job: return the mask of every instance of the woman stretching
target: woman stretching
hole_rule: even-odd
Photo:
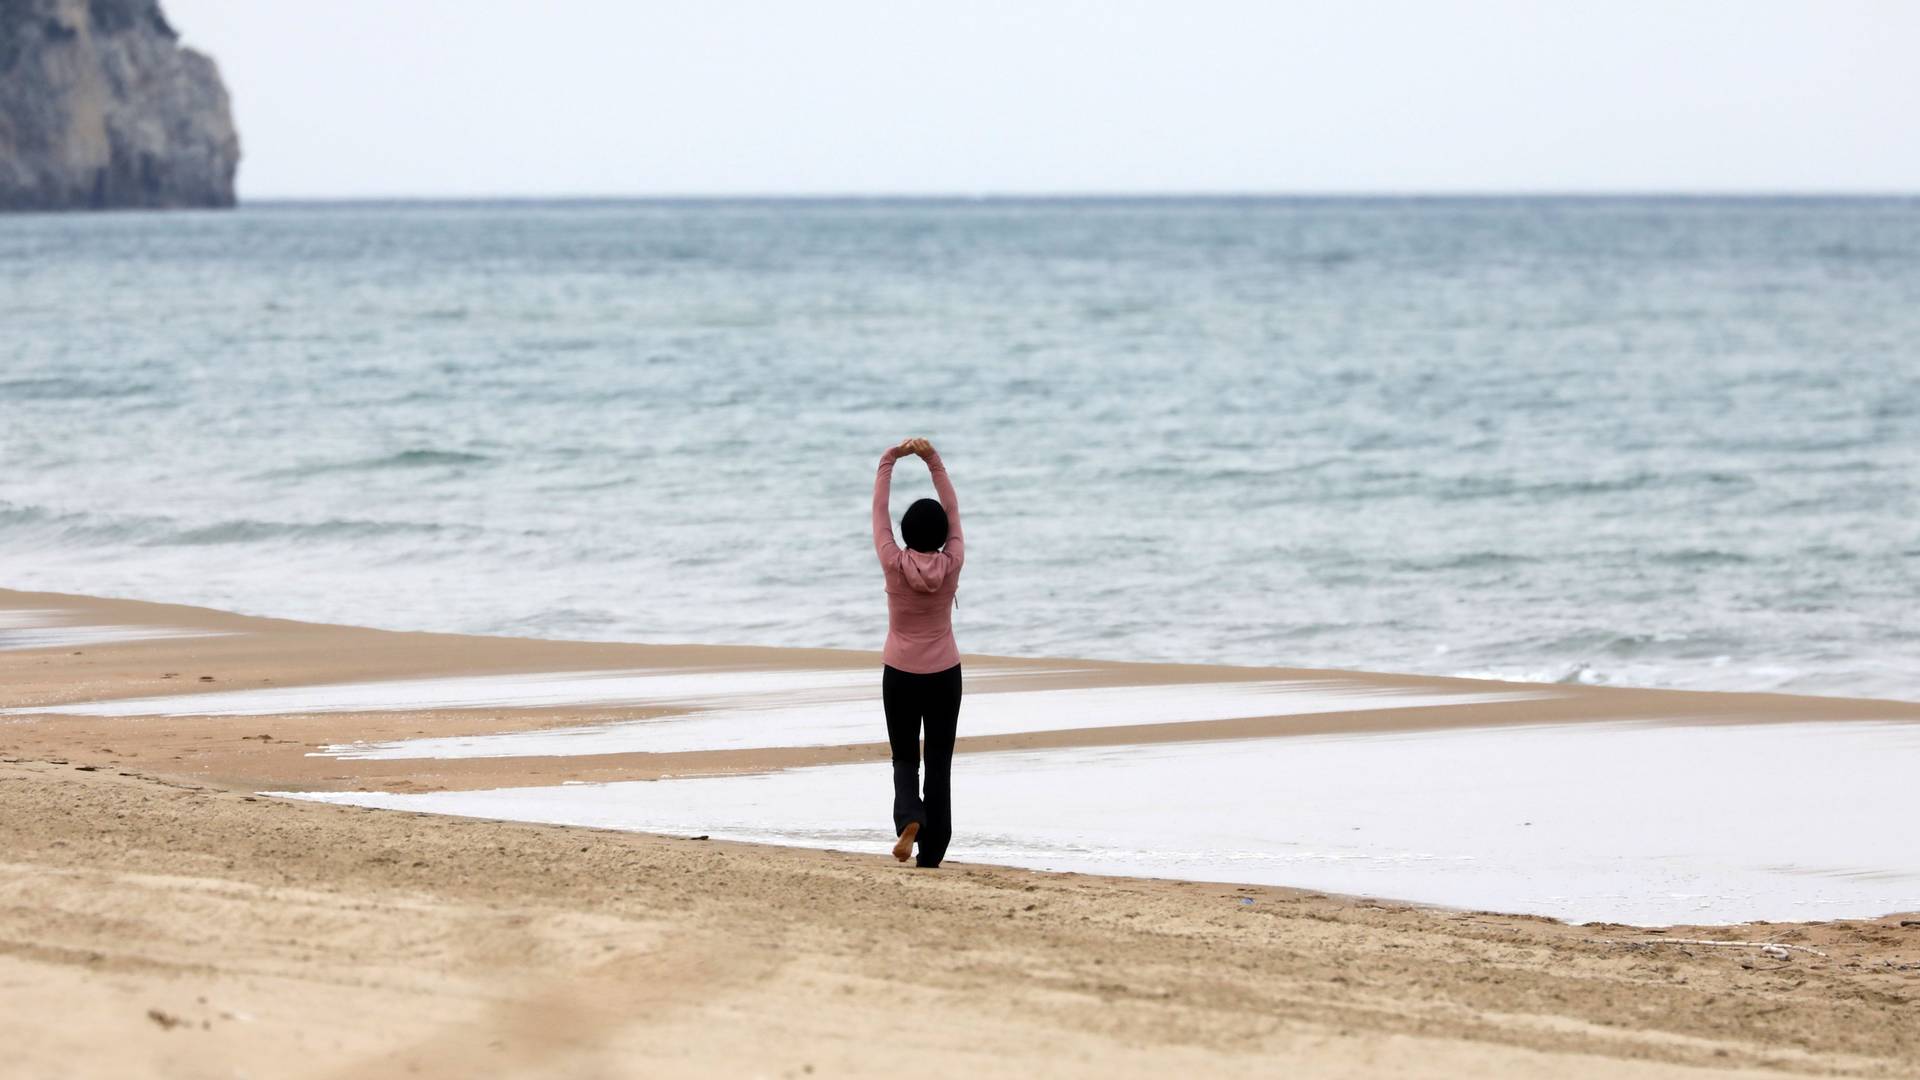
[[[951,611],[965,552],[956,497],[941,459],[927,440],[915,437],[885,451],[880,460],[874,488],[872,516],[874,544],[884,574],[889,614],[889,630],[885,645],[882,690],[893,767],[895,858],[904,863],[918,846],[917,866],[938,867],[951,839],[950,769],[961,697],[961,663],[951,627]],[[939,501],[921,498],[910,506],[899,523],[906,550],[896,545],[889,517],[890,480],[895,459],[907,454],[919,455],[927,464]],[[926,766],[924,796],[920,793],[918,749],[924,721]]]

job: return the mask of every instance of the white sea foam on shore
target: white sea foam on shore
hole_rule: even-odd
[[[685,706],[719,697],[800,700],[875,683],[876,673],[869,667],[856,669],[708,670],[599,670],[519,673],[275,687],[51,705],[24,710],[86,716],[239,716],[433,710],[455,710],[581,706]]]
[[[232,716],[516,708],[631,707],[660,711],[646,718],[504,733],[328,745],[320,753],[345,759],[474,758],[694,751],[857,744],[885,739],[876,672],[862,669],[594,671],[533,673],[280,687],[37,706],[0,712],[101,716]],[[1553,690],[1413,690],[1343,679],[1297,679],[1007,690],[1009,680],[1034,680],[1055,673],[1031,668],[978,665],[968,671],[961,730],[971,736],[1295,715],[1468,705],[1552,698]]]
[[[48,648],[67,648],[137,641],[223,636],[222,632],[159,625],[97,624],[84,622],[80,613],[61,609],[14,609],[0,611],[0,652]]]
[[[568,728],[327,746],[323,752],[345,759],[371,760],[573,756],[633,752],[664,753],[794,746],[850,745],[886,740],[881,704],[870,677],[866,692],[804,702],[718,698],[696,712]],[[1548,698],[1551,692],[1525,690],[1464,693],[1395,691],[1356,683],[1300,680],[1157,685],[968,693],[962,703],[961,732],[972,737],[1077,729],[1476,704]]]

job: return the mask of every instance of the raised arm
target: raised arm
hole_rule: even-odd
[[[948,537],[944,550],[956,566],[964,562],[964,543],[957,497],[947,471],[938,453],[928,444],[920,455],[927,464],[937,496],[948,517]]]
[[[890,481],[894,463],[903,451],[899,445],[887,448],[880,460],[875,480],[872,510],[872,525],[875,550],[883,568],[889,565],[897,558],[899,549],[894,537],[889,512]]]

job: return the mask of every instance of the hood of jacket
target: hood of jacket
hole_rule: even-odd
[[[912,590],[925,593],[936,593],[945,582],[951,565],[943,552],[922,552],[903,548],[900,553],[899,566],[903,579]]]

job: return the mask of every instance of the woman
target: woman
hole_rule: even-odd
[[[913,438],[887,450],[880,460],[874,488],[872,516],[874,544],[884,574],[889,614],[889,630],[885,645],[882,691],[893,766],[895,858],[904,863],[918,846],[917,866],[938,867],[951,838],[950,769],[961,696],[961,660],[952,633],[950,617],[965,552],[956,497],[941,459],[927,439]],[[911,505],[900,520],[905,550],[896,544],[888,514],[891,473],[896,459],[911,453],[926,461],[939,500],[921,499]],[[924,796],[920,793],[918,753],[922,723],[925,727],[926,770]]]

